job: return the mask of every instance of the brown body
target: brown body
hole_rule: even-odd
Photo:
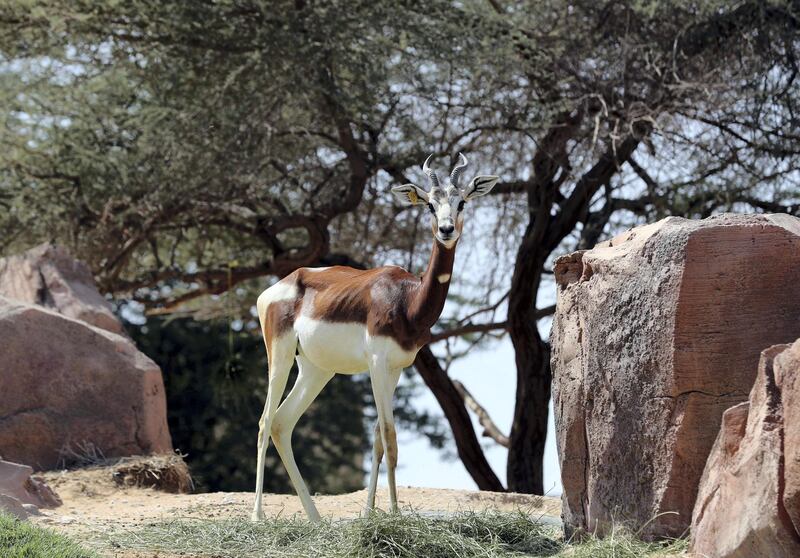
[[[293,299],[282,299],[269,302],[265,310],[264,332],[268,348],[273,338],[283,335],[294,327],[297,317],[303,315],[313,319],[328,322],[365,324],[369,335],[390,337],[406,351],[416,351],[430,341],[430,330],[440,315],[446,300],[454,260],[455,246],[448,249],[435,242],[428,268],[422,278],[416,276],[399,267],[388,266],[367,270],[359,270],[344,266],[324,268],[300,268],[279,282],[297,294]]]

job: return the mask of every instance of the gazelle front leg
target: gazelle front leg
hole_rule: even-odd
[[[366,509],[371,510],[374,506],[375,496],[379,466],[382,455],[385,451],[387,460],[390,503],[392,511],[398,511],[395,473],[398,456],[398,452],[393,413],[393,395],[401,373],[401,369],[391,370],[379,359],[374,359],[374,363],[370,370],[371,381],[378,417],[375,445],[373,452],[373,461]],[[378,446],[378,432],[380,436],[381,449]]]
[[[371,511],[375,505],[375,498],[377,487],[379,468],[384,454],[384,450],[379,417],[375,424],[373,439],[373,450],[371,472],[367,499],[366,510]],[[393,394],[396,388],[402,371],[398,369],[396,372],[391,374],[392,388],[392,395],[389,399],[391,404]]]

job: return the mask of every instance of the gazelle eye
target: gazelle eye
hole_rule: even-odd
[[[432,214],[435,214],[435,211],[433,205],[430,203],[427,204],[428,208]]]
[[[463,209],[465,204],[465,201],[464,200],[460,200],[457,207],[457,209],[460,213]]]

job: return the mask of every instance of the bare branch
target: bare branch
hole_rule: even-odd
[[[505,489],[490,466],[476,436],[467,410],[459,393],[428,346],[419,351],[413,364],[438,401],[452,429],[454,440],[461,460],[480,490],[487,490],[505,493]]]
[[[490,195],[514,194],[519,193],[524,193],[527,187],[528,181],[511,181],[509,182],[500,182],[491,190]]]
[[[474,412],[484,429],[482,433],[483,436],[491,438],[500,445],[507,448],[511,445],[508,437],[502,433],[493,421],[484,407],[479,404],[472,395],[461,382],[457,380],[453,380],[453,384],[463,399],[465,404],[470,410]]]
[[[498,322],[476,324],[468,324],[434,334],[431,338],[430,343],[436,342],[456,336],[465,335],[471,333],[479,333],[500,330],[506,331],[508,328],[508,321]],[[556,306],[552,305],[536,310],[533,315],[534,321],[551,315],[555,312]]]
[[[447,339],[451,337],[465,335],[471,333],[475,333],[486,332],[496,330],[501,330],[505,331],[507,328],[507,322],[502,322],[475,324],[470,324],[441,332],[432,336],[430,342],[432,343]]]

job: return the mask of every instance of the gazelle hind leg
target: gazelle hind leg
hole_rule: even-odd
[[[301,475],[294,458],[291,443],[292,432],[299,419],[333,376],[332,372],[324,371],[316,367],[302,355],[297,357],[299,373],[295,384],[283,403],[279,406],[271,425],[272,438],[291,481],[310,521],[319,521],[320,517]]]
[[[294,332],[290,331],[282,336],[274,339],[271,347],[268,351],[269,367],[269,380],[268,391],[263,412],[259,421],[259,428],[257,448],[256,492],[252,520],[257,521],[263,519],[262,501],[264,474],[264,463],[269,441],[272,421],[276,412],[285,389],[294,358],[297,342]]]
[[[394,370],[389,370],[379,363],[370,369],[371,382],[377,410],[381,439],[387,462],[387,478],[389,487],[390,505],[393,512],[398,511],[395,473],[398,456],[398,452],[393,413],[393,396],[401,371],[400,369]],[[374,465],[372,470],[377,474]]]
[[[379,469],[384,453],[380,423],[380,417],[376,421],[374,429],[372,462],[369,486],[366,507],[366,511],[370,511],[374,509],[375,505],[375,499],[377,488]],[[400,369],[390,375],[391,389],[392,394],[389,398],[390,409],[391,407],[392,397],[400,377]],[[395,456],[397,454],[395,449]]]
[[[380,422],[376,421],[374,429],[373,440],[373,446],[371,470],[366,507],[366,511],[369,512],[373,510],[375,506],[375,498],[376,494],[379,469],[384,452],[384,450],[381,438]]]

